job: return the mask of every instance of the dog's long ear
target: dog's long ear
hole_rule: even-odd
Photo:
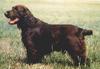
[[[24,7],[24,11],[25,15],[32,15],[32,14],[28,8]]]
[[[16,9],[16,10],[20,16],[31,15],[32,15],[30,11],[27,7],[20,5],[18,5],[14,7],[11,9]]]

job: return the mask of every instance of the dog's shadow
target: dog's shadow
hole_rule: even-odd
[[[57,64],[55,65],[60,66],[67,67],[65,66],[71,67],[83,69],[90,69],[92,67],[88,66],[81,66],[83,65],[79,66],[75,66],[71,61],[67,60],[65,61],[61,60],[53,61],[54,60],[49,61],[49,62],[44,59],[43,60],[36,63],[30,63],[26,60],[28,59],[26,58],[22,59],[18,59],[18,63],[19,62],[23,64],[33,65],[36,64],[45,64],[46,65],[50,64],[54,65]]]
[[[24,59],[18,59],[18,63],[19,62],[26,64],[32,65],[35,64],[39,64],[37,63],[42,64],[46,64],[44,65],[49,64],[58,64],[64,66],[68,65],[69,66],[74,66],[72,62],[68,60],[63,61],[65,60],[61,60],[57,59],[58,60],[50,59],[49,60],[44,58],[42,60],[35,63],[30,62],[32,63],[28,62],[27,58],[22,58]]]

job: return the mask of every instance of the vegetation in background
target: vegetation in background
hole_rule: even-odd
[[[100,2],[94,1],[87,1],[85,0],[84,2],[80,0],[76,1],[78,0],[72,1],[74,0],[69,1],[65,0],[0,0],[0,69],[100,69],[100,33]],[[7,23],[7,19],[4,16],[4,12],[9,9],[13,6],[17,4],[21,4],[26,6],[30,9],[33,14],[33,15],[42,20],[50,24],[71,24],[76,25],[80,27],[88,29],[92,29],[93,31],[93,36],[87,36],[86,38],[86,42],[88,55],[91,60],[91,64],[90,68],[86,67],[75,67],[70,65],[70,62],[71,60],[68,54],[63,54],[60,52],[54,52],[49,55],[44,56],[43,63],[33,64],[34,65],[29,65],[24,62],[25,56],[25,49],[22,43],[21,42],[20,30],[18,30],[16,26],[12,26]]]

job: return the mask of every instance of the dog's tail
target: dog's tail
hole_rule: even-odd
[[[91,30],[82,29],[84,30],[81,32],[84,36],[89,35],[93,35],[93,31]]]
[[[93,35],[93,31],[91,30],[84,29],[80,28],[78,28],[78,35],[82,35],[85,36],[89,35]]]

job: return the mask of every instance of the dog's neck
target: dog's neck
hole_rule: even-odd
[[[27,28],[30,27],[34,27],[34,26],[37,22],[37,18],[36,18],[32,15],[29,15],[21,17],[19,23],[18,21],[17,26],[19,29],[23,29],[22,30]]]

